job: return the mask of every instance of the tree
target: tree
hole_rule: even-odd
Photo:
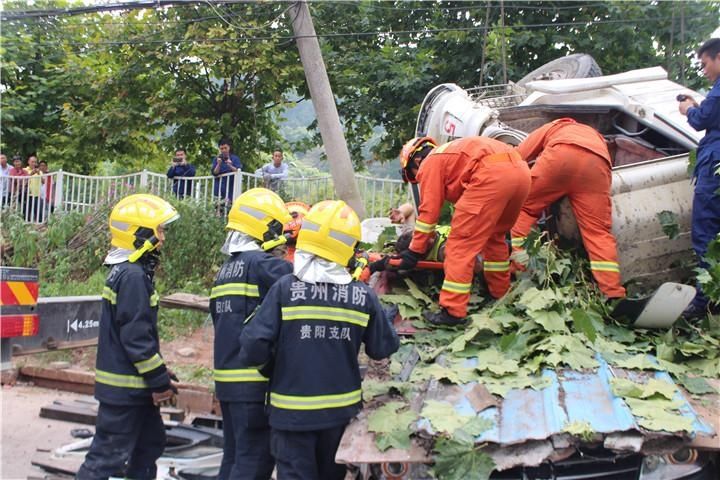
[[[27,154],[39,149],[41,156],[74,171],[92,172],[105,159],[128,170],[143,167],[161,169],[175,146],[185,147],[193,158],[209,158],[220,136],[229,136],[250,171],[260,163],[263,154],[282,142],[277,123],[290,98],[309,98],[290,27],[289,2],[255,2],[215,5],[210,2],[114,13],[45,17],[2,22],[2,147],[6,152]],[[513,1],[359,1],[311,2],[312,14],[355,166],[362,167],[366,142],[384,132],[372,149],[375,160],[395,159],[403,142],[413,135],[418,110],[426,92],[439,83],[452,82],[467,87],[518,79],[544,63],[569,53],[588,53],[594,56],[606,74],[658,65],[666,66],[672,78],[695,88],[705,83],[692,68],[693,51],[716,28],[720,2],[597,1],[549,2]],[[7,11],[69,6],[55,0],[13,0],[2,5]],[[307,149],[320,143],[318,135],[298,144]]]
[[[3,45],[7,62],[3,64],[3,148],[10,151],[42,151],[45,157],[53,157],[73,171],[92,172],[102,160],[113,160],[127,168],[149,167],[161,170],[167,162],[167,154],[180,145],[191,153],[208,158],[214,151],[220,137],[229,137],[249,170],[261,163],[261,152],[271,150],[280,139],[276,119],[286,101],[285,92],[297,89],[303,78],[296,51],[288,47],[289,25],[283,18],[288,4],[251,3],[225,6],[185,6],[135,11],[119,15],[101,14],[73,17],[50,17],[10,21],[3,25]],[[24,1],[8,5],[16,9],[28,9]],[[51,1],[34,7],[50,6]]]
[[[501,2],[495,0],[474,2],[448,1],[433,3],[414,1],[338,3],[312,4],[318,34],[334,34],[325,40],[326,60],[336,96],[342,99],[339,111],[345,120],[352,151],[356,153],[371,134],[374,126],[384,126],[385,135],[373,151],[378,159],[395,158],[403,142],[412,136],[419,107],[426,93],[436,84],[450,82],[467,87],[476,86],[481,78],[484,84],[502,83],[504,68],[508,79],[516,80],[550,60],[571,53],[588,53],[594,56],[606,74],[661,64],[670,66],[670,77],[682,81],[682,71],[691,86],[698,86],[698,76],[688,75],[694,50],[717,26],[719,2],[656,2],[652,1],[568,2]]]
[[[123,78],[118,76],[123,60],[117,47],[103,43],[106,39],[115,37],[117,25],[100,22],[91,17],[42,17],[25,20],[11,20],[3,23],[2,34],[3,55],[2,72],[2,150],[23,155],[37,152],[53,166],[81,173],[90,173],[104,161],[115,161],[133,168],[145,164],[157,150],[153,141],[153,131],[145,126],[143,105],[137,103],[144,91],[135,92],[136,96],[123,96],[120,87]],[[63,2],[46,1],[34,4],[38,8],[68,6]],[[5,6],[27,10],[27,2],[16,2]]]

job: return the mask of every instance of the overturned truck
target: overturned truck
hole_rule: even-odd
[[[541,272],[522,278],[504,299],[490,306],[477,302],[465,330],[429,330],[420,318],[419,310],[431,307],[432,279],[420,278],[430,288],[423,290],[410,280],[380,278],[376,285],[385,302],[400,306],[397,321],[412,333],[389,366],[371,366],[364,382],[365,410],[346,430],[336,460],[351,465],[358,479],[445,478],[541,478],[686,479],[717,478],[720,418],[718,321],[709,318],[700,326],[682,323],[661,331],[632,329],[610,319],[608,308],[586,296],[581,261],[545,245],[536,252]],[[482,135],[517,145],[531,130],[560,117],[571,117],[596,128],[609,140],[614,160],[612,191],[613,231],[617,239],[623,280],[630,283],[630,291],[655,287],[666,280],[686,280],[693,260],[689,234],[692,193],[687,164],[703,133],[695,132],[677,110],[677,94],[690,94],[699,102],[703,97],[667,79],[667,73],[660,66],[603,77],[590,57],[579,55],[542,68],[516,84],[464,89],[454,84],[438,85],[427,94],[418,117],[416,136],[431,136],[441,143],[465,136]],[[568,202],[560,201],[547,213],[545,227],[561,239],[579,244],[579,234]],[[671,238],[666,234],[668,221],[677,232]]]

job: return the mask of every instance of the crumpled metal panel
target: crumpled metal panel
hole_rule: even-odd
[[[551,381],[550,386],[539,390],[529,388],[509,391],[500,405],[487,408],[480,412],[476,412],[467,396],[452,390],[439,391],[434,400],[450,401],[461,416],[477,414],[494,422],[494,426],[477,437],[478,444],[488,442],[504,445],[511,445],[533,440],[543,440],[562,433],[568,425],[577,422],[589,424],[595,432],[606,434],[641,429],[624,400],[613,395],[610,380],[619,374],[632,380],[644,383],[651,377],[675,384],[666,372],[655,372],[615,370],[598,354],[596,358],[601,365],[595,372],[580,372],[568,370],[545,370],[542,375]],[[675,398],[684,402],[679,413],[693,420],[693,432],[688,433],[692,438],[698,433],[713,435],[714,429],[700,418],[678,388]],[[417,428],[433,435],[432,427],[427,419],[421,419]],[[467,394],[476,386],[477,381],[459,386],[459,392]],[[465,366],[472,366],[476,359],[468,359]],[[664,432],[653,432],[653,435],[662,435]]]

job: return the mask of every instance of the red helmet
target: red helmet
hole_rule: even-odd
[[[424,157],[414,160],[415,155],[419,152],[425,150],[427,147],[434,148],[438,145],[436,141],[430,137],[416,137],[406,142],[400,153],[401,172],[403,180],[407,183],[417,183],[415,175],[411,170],[414,168],[419,168],[420,164]]]
[[[296,239],[302,224],[303,217],[307,214],[310,209],[310,206],[302,202],[296,201],[292,201],[285,204],[293,219],[284,225],[284,232],[288,240],[294,240]]]

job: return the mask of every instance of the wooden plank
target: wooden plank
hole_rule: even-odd
[[[45,406],[40,409],[40,417],[89,425],[96,425],[97,409],[87,406],[80,406],[57,403]]]
[[[39,467],[51,473],[62,474],[75,475],[79,469],[85,457],[80,456],[62,458],[54,457],[50,451],[43,451],[37,450],[31,459],[31,464]]]
[[[161,297],[159,302],[161,307],[169,308],[186,309],[199,311],[209,313],[209,297],[205,296],[180,292],[177,292],[170,295]]]

